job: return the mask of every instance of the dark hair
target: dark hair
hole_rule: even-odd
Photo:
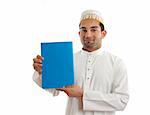
[[[105,30],[104,23],[103,25],[100,21],[99,24],[100,28],[101,26],[101,31],[104,31]],[[79,28],[81,24],[80,22],[79,26]]]
[[[104,23],[103,25],[100,21],[99,26],[101,27],[101,31],[104,31],[105,30]]]

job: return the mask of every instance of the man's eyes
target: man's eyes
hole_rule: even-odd
[[[94,29],[89,30],[92,32],[96,32],[98,30]],[[83,32],[87,32],[88,31],[84,29],[80,30]]]
[[[91,29],[92,32],[98,31],[95,29]]]
[[[86,32],[88,31],[83,29],[82,32]]]

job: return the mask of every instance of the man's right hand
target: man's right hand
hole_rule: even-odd
[[[33,59],[33,67],[40,75],[42,72],[42,62],[44,58],[42,56],[38,55],[37,54],[36,58]]]

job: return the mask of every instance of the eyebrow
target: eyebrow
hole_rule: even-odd
[[[96,29],[94,28],[99,28],[99,26],[93,26],[89,28],[93,28]]]
[[[99,26],[92,26],[89,28],[94,29],[99,28]],[[86,29],[86,27],[80,27],[80,29]]]

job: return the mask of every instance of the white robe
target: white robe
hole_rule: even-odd
[[[103,49],[99,49],[97,50],[92,52],[88,52],[83,50],[80,51],[74,55],[74,68],[75,84],[79,85],[82,89],[83,88],[84,92],[82,100],[82,102],[80,98],[70,97],[69,97],[66,111],[66,115],[115,115],[115,111],[119,111],[124,110],[128,102],[129,98],[128,90],[128,86],[127,73],[126,68],[122,60],[116,56],[115,56],[108,52],[101,50]],[[36,71],[33,76],[34,81],[40,86],[41,86],[41,75],[39,75]],[[55,96],[59,94],[59,91],[58,91],[54,89],[47,89],[47,91],[51,92]]]

